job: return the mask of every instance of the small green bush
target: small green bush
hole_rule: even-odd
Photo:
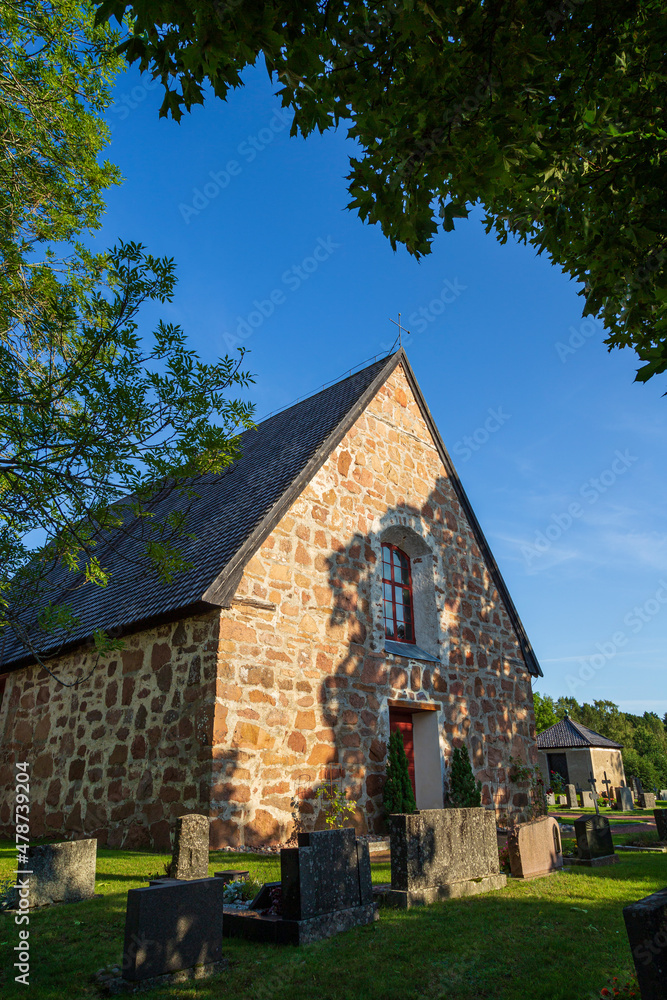
[[[415,813],[416,805],[408,768],[408,762],[401,733],[397,730],[390,735],[388,751],[387,777],[384,789],[383,802],[388,813]]]
[[[463,746],[459,748],[455,747],[453,751],[450,774],[449,802],[452,807],[459,808],[479,807],[481,803],[481,790],[482,786],[480,781],[476,782],[474,776],[467,747]]]

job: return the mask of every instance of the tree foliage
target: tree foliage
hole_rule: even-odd
[[[294,111],[293,133],[308,134],[347,124],[360,152],[351,157],[350,204],[366,222],[378,223],[394,247],[401,242],[415,255],[426,254],[439,227],[448,231],[477,204],[485,209],[485,226],[503,243],[510,234],[544,252],[582,286],[585,313],[603,318],[610,347],[633,346],[644,363],[637,376],[642,381],[667,368],[667,211],[663,198],[667,136],[665,117],[667,22],[661,0],[621,0],[613,4],[576,0],[565,5],[549,0],[517,0],[509,4],[464,0],[381,0],[377,3],[309,0],[302,4],[250,3],[245,0],[97,0],[99,21],[130,15],[132,25],[120,51],[164,83],[165,93],[160,114],[177,118],[203,100],[207,83],[220,99],[242,83],[242,70],[262,59],[272,79],[280,83],[281,100]]]
[[[31,622],[40,633],[74,624],[66,603],[54,603],[49,580],[56,566],[78,586],[90,580],[103,587],[109,581],[103,558],[130,520],[156,570],[167,578],[184,566],[177,544],[197,475],[222,469],[238,454],[238,430],[250,425],[251,407],[227,396],[249,380],[239,369],[240,358],[204,363],[189,349],[182,329],[160,321],[152,336],[139,336],[138,313],[144,301],[171,301],[176,277],[172,259],[152,257],[141,245],[121,242],[108,253],[93,254],[84,241],[100,223],[105,189],[119,178],[115,167],[97,160],[109,136],[100,115],[110,100],[110,84],[120,63],[113,49],[118,40],[105,28],[95,28],[89,8],[67,0],[31,4],[7,3],[0,12],[0,171],[2,178],[0,225],[0,632],[11,627],[26,649],[39,656],[28,627]],[[172,512],[162,521],[153,514],[153,501],[170,489],[182,490]],[[98,634],[98,649],[109,648],[108,638]],[[35,623],[35,607],[43,609]]]
[[[450,775],[449,801],[452,806],[458,808],[479,807],[481,803],[481,782],[476,782],[474,776],[467,746],[454,747],[452,755]]]
[[[390,734],[388,749],[387,774],[383,792],[383,802],[388,813],[414,813],[417,809],[409,773],[408,762],[401,733],[397,730]]]

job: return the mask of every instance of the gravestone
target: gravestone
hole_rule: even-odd
[[[593,792],[585,790],[582,790],[581,795],[581,808],[594,808],[595,802]]]
[[[662,789],[664,790],[660,790],[659,796],[661,800],[665,801],[666,799],[667,801],[667,789]]]
[[[642,1000],[664,1000],[667,995],[667,888],[623,908],[623,914],[630,946],[632,953]]]
[[[353,828],[298,834],[298,847],[281,849],[280,913],[267,912],[257,908],[260,904],[276,898],[275,886],[267,892],[265,886],[250,908],[244,911],[225,911],[224,934],[258,941],[299,945],[326,938],[355,926],[367,924],[377,919],[377,905],[374,900],[367,840],[358,839]]]
[[[551,793],[548,793],[546,797],[548,806],[555,806],[556,804],[556,798],[555,794]]]
[[[578,857],[573,859],[567,858],[567,864],[590,866],[597,866],[615,863],[619,860],[615,854],[609,821],[606,817],[595,815],[597,816],[584,817],[574,820],[575,837],[576,837]]]
[[[29,908],[80,901],[94,897],[97,842],[96,838],[28,847],[27,862],[20,867],[30,872],[27,876]],[[8,900],[8,908],[17,908],[19,902],[17,889]]]
[[[223,903],[225,884],[222,879],[208,878],[197,880],[164,879],[146,887],[128,890],[122,970],[122,977],[132,982],[140,981],[200,966],[214,965],[222,961]]]
[[[623,811],[632,811],[634,807],[632,792],[627,786],[622,786],[616,789],[617,802],[620,810]]]
[[[653,811],[656,824],[657,833],[659,841],[667,841],[667,810],[662,808],[657,808]]]
[[[656,798],[654,794],[646,792],[642,792],[640,796],[640,805],[642,809],[648,809],[652,810],[655,809],[656,802]]]
[[[567,796],[559,793],[556,797],[556,804],[559,806],[567,806]]]
[[[566,797],[567,807],[573,809],[577,809],[578,805],[576,788],[574,784],[567,784],[565,787],[565,793]]]
[[[527,879],[549,875],[563,868],[563,860],[559,826],[555,818],[545,816],[531,822],[520,824],[511,829],[507,841],[512,877]]]
[[[390,817],[391,865],[391,889],[384,894],[383,900],[386,904],[402,907],[425,904],[441,899],[466,896],[506,886],[506,876],[500,873],[494,811],[481,808],[422,810],[412,815],[396,814]]]
[[[207,816],[194,814],[187,814],[177,819],[174,847],[169,872],[171,878],[181,880],[198,880],[207,878],[208,874],[209,830],[209,822]]]

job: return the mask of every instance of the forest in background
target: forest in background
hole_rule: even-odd
[[[622,756],[627,782],[633,776],[639,779],[646,790],[667,788],[667,713],[662,720],[656,713],[646,712],[641,716],[624,712],[611,701],[597,700],[590,704],[580,704],[572,697],[553,698],[533,691],[537,734],[541,733],[568,715],[574,721],[582,724],[602,735],[623,745]]]

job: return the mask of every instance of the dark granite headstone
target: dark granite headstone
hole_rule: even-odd
[[[567,784],[565,787],[565,792],[567,804],[567,808],[576,809],[578,808],[577,792],[574,784]]]
[[[623,914],[637,975],[642,1000],[664,1000],[667,996],[667,889],[655,893],[623,909]]]
[[[220,961],[222,956],[223,904],[225,883],[220,879],[209,878],[200,880],[172,880],[128,891],[122,971],[124,979],[137,981],[196,966]]]
[[[615,853],[609,822],[607,818],[602,816],[583,817],[574,820],[575,834],[579,859],[586,861],[609,857]]]
[[[658,838],[661,841],[667,841],[667,809],[657,808],[653,810],[656,825]]]
[[[371,878],[370,857],[367,840],[357,840],[354,828],[298,834],[298,848],[281,849],[281,883],[266,883],[247,911],[225,911],[224,935],[265,942],[303,944],[329,937],[349,928],[370,923],[377,917],[377,904],[374,900]],[[271,907],[277,886],[281,887],[279,912],[265,912]]]
[[[21,867],[31,872],[28,876],[29,904],[30,908],[49,905],[56,903],[70,903],[92,898],[95,893],[95,880],[97,840],[92,839],[81,840],[32,846],[28,849],[27,862]],[[9,899],[9,908],[16,908],[18,904],[18,890],[15,890],[14,897]]]
[[[642,792],[640,796],[640,805],[642,809],[648,809],[652,810],[655,809],[656,803],[656,799],[655,794],[646,792]]]
[[[282,915],[287,919],[307,919],[336,910],[348,908],[372,901],[372,889],[370,885],[370,860],[367,842],[357,840],[354,828],[298,834],[298,848],[289,848],[281,850]],[[362,899],[362,880],[364,895]]]
[[[169,873],[170,877],[184,880],[205,879],[208,875],[209,829],[209,822],[206,816],[194,814],[190,814],[179,817],[177,821],[174,848]]]

